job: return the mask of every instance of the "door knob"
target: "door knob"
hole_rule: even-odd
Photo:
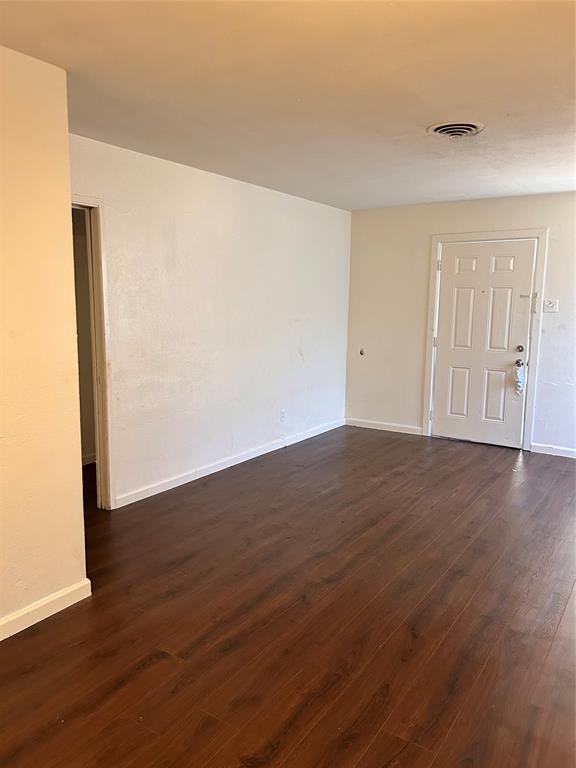
[[[524,346],[520,344],[521,345],[517,345],[516,350],[519,352],[523,352],[524,350]]]

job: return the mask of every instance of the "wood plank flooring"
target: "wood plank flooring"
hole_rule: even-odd
[[[574,764],[575,680],[575,464],[572,460],[499,448],[345,427],[108,514],[87,504],[87,554],[93,597],[0,644],[0,765],[15,768],[256,768],[262,766],[295,768],[571,768]]]

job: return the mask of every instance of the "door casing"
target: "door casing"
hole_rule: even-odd
[[[97,507],[109,510],[113,508],[113,499],[111,483],[111,469],[109,443],[109,404],[107,351],[109,338],[106,266],[102,245],[102,200],[80,195],[72,195],[72,207],[84,209],[86,218],[88,246],[91,327],[96,447]]]
[[[526,394],[522,446],[523,450],[531,450],[532,444],[533,421],[538,370],[542,315],[542,308],[548,241],[548,228],[529,229],[441,234],[432,236],[430,263],[430,273],[426,341],[426,363],[423,402],[422,435],[432,436],[434,379],[436,357],[434,343],[434,339],[437,334],[439,312],[440,288],[442,272],[439,266],[442,256],[443,245],[449,243],[462,243],[484,241],[536,239],[536,262],[534,276],[532,310],[530,328],[530,357],[527,369]]]

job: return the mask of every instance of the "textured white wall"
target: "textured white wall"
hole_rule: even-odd
[[[90,594],[90,584],[85,578],[80,436],[72,242],[69,181],[66,76],[63,70],[1,47],[0,52],[1,143],[0,280],[1,411],[0,546],[0,639]]]
[[[208,466],[249,455],[337,424],[344,418],[350,226],[350,213],[80,137],[71,136],[72,194],[100,198],[102,205],[102,235],[111,332],[109,347],[110,447],[112,471],[112,494],[120,505],[191,478]],[[286,412],[285,422],[280,419],[281,408]]]
[[[571,193],[555,194],[385,208],[353,212],[352,239],[347,405],[347,416],[351,418],[398,424],[419,429],[422,425],[422,408],[425,368],[426,331],[431,239],[432,234],[548,227],[550,233],[544,297],[559,299],[559,314],[543,314],[533,442],[545,446],[556,446],[569,452],[576,449],[576,316],[575,195]],[[363,358],[358,354],[361,346],[367,351]]]

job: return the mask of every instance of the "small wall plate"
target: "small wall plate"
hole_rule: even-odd
[[[550,313],[557,313],[559,310],[559,301],[556,299],[544,299],[543,306],[543,312]]]

